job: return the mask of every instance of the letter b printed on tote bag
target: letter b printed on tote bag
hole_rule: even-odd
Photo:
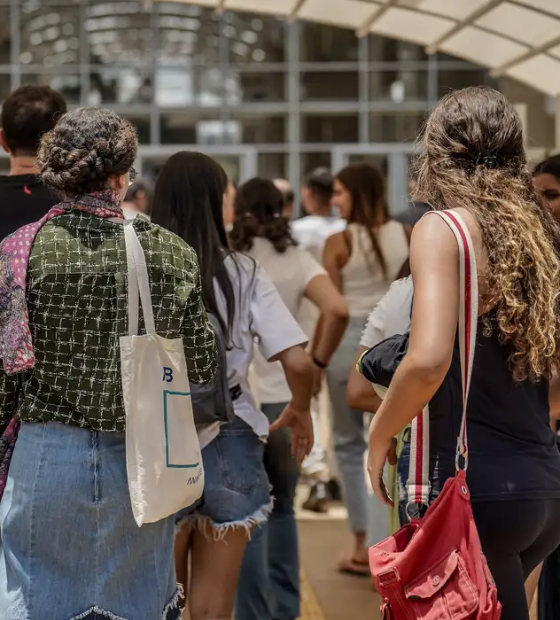
[[[204,475],[200,447],[194,421],[190,387],[182,339],[166,339],[156,335],[148,275],[143,251],[131,222],[126,222],[125,229],[128,269],[129,335],[120,338],[123,393],[126,416],[126,448],[128,481],[134,518],[139,526],[165,518],[194,503],[201,497],[204,486]],[[139,295],[141,302],[147,335],[138,336]]]

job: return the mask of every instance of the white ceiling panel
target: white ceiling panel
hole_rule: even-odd
[[[531,86],[540,91],[553,95],[560,94],[560,60],[553,59],[549,56],[540,54],[531,59],[521,63],[508,70],[506,74],[510,77],[517,79]]]
[[[514,42],[494,34],[487,32],[475,27],[466,27],[448,40],[441,46],[441,50],[449,54],[465,58],[473,62],[489,67],[494,68],[502,65],[525,53],[529,48],[519,43]]]
[[[226,0],[224,7],[226,9],[248,11],[258,13],[266,13],[280,15],[290,15],[296,4],[297,0]]]
[[[456,20],[463,20],[477,10],[483,5],[487,3],[487,0],[400,0],[399,5],[408,7],[436,14]]]
[[[505,74],[548,94],[560,94],[560,0],[449,0],[394,0],[385,12],[371,23],[370,32],[380,35],[414,42],[428,47],[444,37],[440,47],[441,51],[493,69],[507,65]],[[392,0],[253,0],[189,0],[174,0],[181,3],[276,15],[283,17],[294,14],[301,19],[354,29],[357,33],[376,13],[379,8]],[[474,24],[460,24],[475,13],[496,2],[495,7],[480,16]],[[447,39],[445,35],[454,29],[458,31]],[[523,60],[527,53],[536,55]]]
[[[371,32],[391,37],[399,38],[415,42],[422,45],[426,45],[431,43],[436,40],[452,27],[454,26],[455,22],[446,18],[429,15],[416,11],[400,8],[390,8],[379,19],[375,21],[371,29]]]
[[[554,47],[549,50],[549,54],[559,59],[560,59],[560,45]]]
[[[518,2],[536,10],[539,10],[545,13],[549,13],[560,17],[560,2],[557,0],[518,0]]]
[[[373,15],[380,5],[372,2],[365,2],[361,0],[306,0],[298,13],[298,17],[303,19],[335,25],[342,25],[346,27],[357,28]]]
[[[553,17],[543,15],[537,11],[514,5],[509,2],[504,2],[477,20],[476,24],[515,39],[531,46],[536,46],[547,43],[560,34],[560,21]]]

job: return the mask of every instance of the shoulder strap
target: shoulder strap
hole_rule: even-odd
[[[476,259],[472,239],[467,227],[459,214],[449,211],[432,211],[444,220],[454,234],[459,248],[459,264],[460,284],[459,317],[458,325],[463,395],[463,410],[459,436],[457,441],[456,460],[456,471],[466,471],[468,464],[467,418],[467,405],[472,373],[477,332],[478,310],[478,287]],[[423,412],[412,422],[410,464],[408,490],[409,503],[428,506],[430,486],[429,479],[429,411],[427,405]]]

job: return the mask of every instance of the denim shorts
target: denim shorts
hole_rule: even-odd
[[[139,528],[133,518],[127,480],[125,435],[121,433],[101,433],[57,423],[22,423],[11,463],[7,484],[0,506],[0,619],[5,620],[78,620],[95,620],[110,618],[117,620],[178,620],[180,614],[174,564],[174,522],[172,517]]]
[[[205,473],[205,484],[203,498],[193,506],[180,511],[175,518],[179,527],[189,521],[202,525],[210,522],[218,537],[232,527],[246,528],[248,534],[253,526],[260,525],[266,521],[272,509],[269,481],[263,463],[264,444],[255,434],[252,428],[238,417],[233,422],[223,425],[218,436],[201,451]]]

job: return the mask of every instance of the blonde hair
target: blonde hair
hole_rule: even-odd
[[[558,232],[551,216],[538,200],[526,162],[521,121],[512,105],[501,93],[486,87],[471,87],[450,93],[441,100],[432,113],[419,137],[420,153],[417,160],[417,176],[416,199],[431,203],[435,209],[466,208],[475,218],[480,228],[489,263],[487,282],[496,321],[485,318],[485,330],[497,328],[501,342],[507,347],[509,363],[515,380],[550,378],[558,363],[557,355],[560,336],[560,246]]]

